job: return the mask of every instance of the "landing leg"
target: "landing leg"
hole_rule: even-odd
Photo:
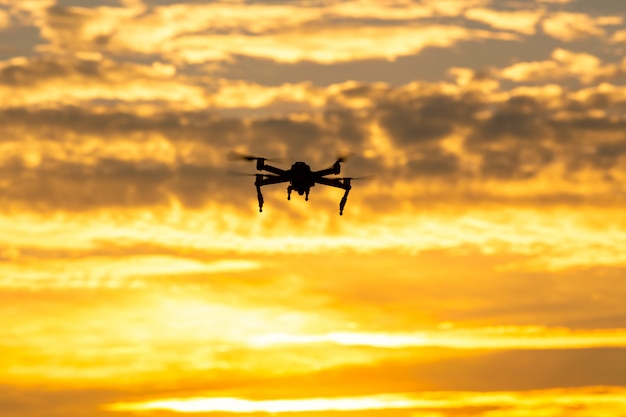
[[[259,205],[259,212],[262,212],[262,209],[264,201],[261,191],[261,186],[257,184],[254,185],[256,185],[258,201]]]
[[[290,200],[291,198],[291,192],[293,191],[293,187],[290,185],[289,187],[288,185],[287,192],[288,190],[288,195],[287,199]]]
[[[348,195],[350,191],[350,188],[347,188],[345,191],[344,195],[340,202],[340,210],[339,214],[342,215],[343,215],[343,210],[347,201]]]
[[[309,199],[309,194],[310,190],[308,188],[305,192],[305,201],[308,201]]]

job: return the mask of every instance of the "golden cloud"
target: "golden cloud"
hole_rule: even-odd
[[[604,64],[595,56],[585,53],[574,53],[564,49],[558,48],[551,53],[552,60],[529,62],[521,62],[501,70],[500,74],[503,78],[510,79],[517,82],[536,82],[562,80],[571,77],[575,77],[579,79],[584,83],[589,84],[599,79],[608,78],[615,75],[618,70],[616,64]]]
[[[9,27],[11,23],[10,14],[2,10],[0,10],[0,31]]]
[[[22,204],[65,210],[88,210],[132,204],[144,207],[168,207],[174,200],[191,207],[232,202],[235,206],[251,200],[233,191],[250,185],[239,178],[225,178],[227,163],[224,156],[231,148],[264,145],[253,152],[271,156],[297,151],[314,166],[323,167],[333,161],[332,150],[319,143],[339,143],[364,155],[347,166],[356,175],[380,172],[382,183],[393,181],[394,189],[386,189],[375,182],[358,184],[362,197],[355,193],[354,201],[365,201],[375,194],[386,196],[370,203],[378,210],[391,210],[397,198],[445,202],[466,202],[469,188],[491,203],[539,201],[549,197],[557,201],[593,201],[614,204],[620,200],[620,182],[607,179],[606,173],[617,179],[625,175],[620,163],[626,152],[617,115],[626,93],[623,88],[607,83],[572,91],[554,84],[500,89],[497,82],[476,80],[476,73],[466,71],[460,84],[417,82],[397,87],[350,83],[319,87],[306,83],[269,87],[237,81],[217,81],[208,89],[205,78],[175,77],[168,66],[117,65],[109,61],[47,60],[13,60],[0,71],[1,87],[15,92],[1,115],[3,121],[2,168],[4,173],[3,194],[7,207]],[[602,64],[593,56],[556,49],[551,61],[517,64],[492,73],[522,82],[542,76],[606,77],[617,72],[615,64]],[[203,110],[208,109],[279,112],[271,117],[221,117]],[[331,192],[314,190],[324,207],[337,206]],[[585,147],[572,147],[569,137],[581,141],[594,137]],[[557,64],[569,70],[564,73],[554,69]],[[604,133],[600,139],[594,131],[600,127]],[[301,114],[291,114],[296,104]],[[427,186],[418,180],[428,177]],[[17,106],[38,106],[27,110]]]
[[[547,34],[557,39],[568,42],[589,37],[603,37],[606,33],[603,26],[614,25],[619,25],[622,21],[622,17],[618,16],[593,17],[583,13],[559,12],[546,17],[542,22],[543,31]]]
[[[366,59],[394,59],[400,56],[417,53],[426,47],[446,47],[467,40],[498,39],[517,40],[512,34],[471,30],[458,26],[445,26],[423,23],[414,23],[413,18],[461,12],[471,5],[465,2],[451,1],[443,5],[439,2],[424,5],[390,2],[357,1],[335,4],[325,7],[313,7],[278,5],[253,5],[214,3],[206,5],[192,5],[182,4],[157,7],[144,14],[144,8],[114,8],[110,7],[84,8],[75,7],[50,9],[41,30],[42,36],[51,42],[40,49],[63,53],[67,50],[97,52],[156,54],[178,63],[197,63],[229,60],[238,54],[285,63],[312,61],[324,64]],[[333,25],[328,23],[333,17],[355,19],[390,19],[399,23],[392,25]],[[474,5],[483,3],[477,0]]]
[[[536,25],[546,13],[542,10],[530,11],[524,11],[520,10],[507,12],[494,10],[485,8],[473,8],[465,12],[465,17],[469,19],[479,21],[497,29],[513,31],[527,35],[533,35],[536,31]]]
[[[457,27],[431,25],[427,26],[380,27],[366,26],[339,28],[320,28],[304,29],[252,36],[242,35],[216,35],[212,34],[180,36],[161,45],[159,50],[140,50],[135,52],[150,53],[160,53],[177,62],[198,63],[214,60],[226,60],[237,54],[284,63],[294,63],[302,61],[311,61],[324,64],[369,59],[387,59],[392,60],[398,57],[417,53],[427,47],[448,47],[462,41],[489,39],[519,40],[515,35],[474,30]],[[137,44],[129,41],[128,48]],[[213,46],[207,49],[206,45]]]
[[[17,58],[4,62],[0,67],[0,77],[4,81],[0,86],[0,91],[8,97],[1,105],[7,107],[26,107],[30,106],[53,107],[76,105],[93,100],[109,100],[159,102],[175,102],[181,107],[197,108],[206,106],[205,88],[185,81],[183,77],[173,78],[174,73],[171,67],[157,63],[150,66],[131,64],[121,64],[108,60],[93,60],[46,58],[35,58],[30,60],[23,58]]]
[[[626,43],[626,28],[625,30],[621,30],[617,31],[612,35],[611,39],[611,43],[615,43],[617,44],[622,43]]]

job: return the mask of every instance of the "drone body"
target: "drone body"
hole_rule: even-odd
[[[286,199],[290,200],[292,191],[296,191],[300,195],[305,195],[305,200],[308,200],[309,195],[311,188],[318,184],[339,188],[345,190],[344,195],[340,202],[339,208],[340,210],[339,214],[342,215],[351,187],[351,180],[356,179],[351,177],[337,178],[326,178],[327,175],[338,175],[341,170],[341,164],[346,159],[342,157],[337,159],[335,163],[329,168],[317,171],[313,171],[309,165],[303,162],[295,162],[290,169],[285,170],[265,163],[266,158],[244,155],[230,152],[229,159],[241,159],[251,161],[256,160],[256,170],[269,172],[271,174],[253,174],[256,178],[255,183],[259,205],[259,211],[262,212],[264,199],[260,188],[266,185],[285,183],[289,183],[287,190],[288,194]]]

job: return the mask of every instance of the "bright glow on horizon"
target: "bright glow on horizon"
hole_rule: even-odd
[[[580,404],[603,412],[622,413],[626,411],[626,393],[623,388],[613,387],[592,388],[512,392],[433,392],[372,395],[367,397],[329,398],[305,398],[289,400],[250,400],[238,398],[206,398],[198,397],[155,400],[143,402],[122,402],[108,405],[103,408],[109,411],[125,411],[138,412],[156,410],[166,410],[183,413],[214,412],[245,413],[271,413],[353,411],[405,409],[438,409],[447,410],[466,407],[490,407],[514,409],[526,413],[540,413],[557,405],[574,408]],[[583,408],[581,416],[586,412]]]
[[[326,411],[350,411],[412,408],[421,403],[400,395],[378,395],[372,397],[350,398],[321,398],[301,400],[263,400],[257,401],[234,398],[200,398],[161,400],[144,403],[119,403],[106,407],[112,411],[142,411],[163,409],[181,412],[219,412],[248,413],[261,412],[272,413]]]
[[[572,330],[560,328],[552,329],[539,326],[502,326],[504,327],[461,329],[397,334],[389,333],[375,333],[339,332],[317,335],[275,333],[256,336],[250,339],[250,344],[254,347],[264,348],[279,345],[296,345],[322,343],[328,343],[347,346],[365,346],[381,348],[440,347],[446,347],[460,349],[549,349],[609,347],[626,347],[626,329],[611,329],[586,331],[582,330]]]

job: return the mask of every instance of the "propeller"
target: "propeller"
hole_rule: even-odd
[[[345,162],[349,159],[353,157],[355,154],[352,152],[348,153],[343,153],[338,155],[336,159],[336,162],[344,163]]]
[[[228,171],[228,174],[232,176],[249,176],[256,177],[260,175],[260,176],[267,177],[273,177],[277,178],[279,177],[278,175],[264,174],[259,174],[247,173],[232,171]]]
[[[344,177],[332,178],[334,179],[351,181],[354,180],[373,180],[374,178],[374,176],[370,176],[372,175],[368,176],[352,177]]]
[[[239,160],[253,161],[255,160],[260,161],[258,160],[267,161],[278,161],[282,159],[280,158],[269,158],[259,157],[251,155],[241,153],[234,151],[230,151],[227,155],[228,160],[232,161]]]

